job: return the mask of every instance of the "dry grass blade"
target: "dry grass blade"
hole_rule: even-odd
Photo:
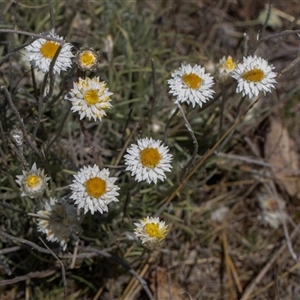
[[[66,1],[36,0],[31,4],[11,0],[0,13],[0,236],[2,248],[0,252],[1,299],[79,299],[124,300],[149,299],[156,300],[277,299],[296,299],[300,293],[297,255],[300,250],[300,242],[294,237],[299,233],[295,224],[300,224],[300,140],[298,130],[300,124],[299,85],[299,14],[295,11],[297,0],[283,1],[215,1],[203,0],[181,1]],[[46,248],[40,243],[41,236],[46,242]],[[165,144],[159,147],[148,140]]]

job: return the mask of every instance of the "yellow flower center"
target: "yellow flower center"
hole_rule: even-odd
[[[201,76],[200,78],[197,74],[191,73],[190,74],[186,74],[182,75],[182,79],[183,81],[189,88],[194,89],[198,89],[200,86],[202,82]]]
[[[262,70],[258,69],[252,69],[252,70],[245,72],[241,77],[245,80],[251,82],[260,82],[264,77],[264,72]]]
[[[98,96],[98,90],[89,90],[89,91],[85,93],[84,98],[84,99],[88,105],[93,105],[97,103],[99,99]]]
[[[57,50],[59,46],[59,44],[52,41],[47,41],[41,46],[40,50],[41,54],[46,58],[53,59]]]
[[[148,235],[153,238],[162,239],[165,237],[165,230],[163,230],[159,229],[159,224],[153,223],[147,223],[146,225],[145,223],[144,229],[147,234]]]
[[[88,195],[94,198],[98,198],[102,196],[106,191],[106,181],[100,178],[96,177],[88,179],[85,183],[85,188]]]
[[[235,68],[235,63],[234,63],[232,58],[230,55],[222,64],[222,68],[227,70],[230,71],[234,70]]]
[[[30,188],[33,188],[37,186],[40,182],[40,178],[36,175],[29,175],[28,177],[27,175],[25,182],[26,180],[26,186]]]
[[[88,66],[93,64],[95,61],[96,60],[95,55],[94,56],[91,52],[87,51],[85,52],[84,52],[80,55],[79,60],[80,65],[84,66]]]
[[[156,148],[146,148],[140,152],[140,160],[143,166],[148,168],[152,168],[156,167],[159,162],[161,158],[160,154]]]

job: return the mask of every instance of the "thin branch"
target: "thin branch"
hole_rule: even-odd
[[[1,230],[0,231],[0,235],[2,235],[4,237],[9,239],[20,243],[25,244],[39,251],[40,252],[48,254],[53,254],[48,250],[46,249],[41,247],[34,243],[25,239],[19,238],[8,234]]]
[[[43,112],[43,96],[44,92],[47,82],[48,77],[48,73],[46,73],[43,79],[42,85],[40,90],[40,94],[38,102],[38,114],[37,121],[34,128],[33,133],[33,139],[37,138],[36,137],[37,132],[42,118]]]
[[[179,111],[179,110],[178,106],[174,111],[170,118],[169,119],[166,125],[164,133],[163,142],[165,145],[166,143],[168,130],[170,126],[171,122],[175,116],[176,116]]]
[[[285,73],[297,65],[300,61],[300,56],[299,56],[291,62],[288,66],[281,71],[280,70],[280,74],[284,74]]]
[[[284,278],[289,275],[292,275],[294,271],[296,271],[300,266],[300,261],[298,260],[295,264],[286,271],[276,278],[276,281],[282,280]],[[259,295],[270,288],[271,287],[275,284],[275,280],[273,280],[263,287],[257,290],[252,294],[250,295],[249,299],[252,298],[253,298]],[[279,297],[276,299],[280,299]]]
[[[41,219],[46,220],[50,220],[50,217],[49,216],[33,213],[27,213],[27,215],[32,217]]]
[[[17,283],[17,282],[24,281],[28,279],[35,278],[42,278],[50,276],[53,274],[54,274],[58,271],[56,270],[45,270],[47,271],[42,271],[32,272],[22,276],[16,277],[12,279],[4,280],[0,281],[0,286],[4,286]]]
[[[8,149],[7,142],[5,136],[4,131],[1,120],[0,121],[0,135],[2,143],[2,146],[5,153],[9,152],[8,151]],[[3,160],[6,161],[6,160],[7,159]]]
[[[300,30],[286,30],[279,33],[272,34],[260,39],[253,47],[252,51],[250,52],[254,53],[260,44],[270,39],[277,38],[293,34],[297,34],[300,33]]]
[[[53,7],[53,0],[49,0],[49,8],[50,20],[51,28],[54,29],[55,27],[55,21]]]
[[[16,148],[16,146],[13,142],[9,141],[9,146],[10,144],[11,149],[17,157],[19,161],[21,164],[23,170],[28,171],[30,170],[29,165],[25,158],[23,154],[17,146]]]
[[[227,91],[227,87],[223,85],[222,90],[222,100],[220,106],[220,116],[219,125],[219,129],[217,137],[217,141],[218,140],[221,134],[223,126],[224,109],[226,98]]]
[[[34,94],[35,98],[38,101],[39,100],[37,88],[36,79],[34,69],[34,68],[31,64],[30,69],[31,77],[32,81]]]
[[[23,248],[20,246],[16,246],[12,247],[3,249],[0,249],[0,255],[3,255],[9,253],[15,252]]]
[[[67,287],[66,275],[65,268],[62,262],[61,261],[55,254],[45,243],[41,237],[39,237],[40,240],[43,244],[50,252],[54,258],[58,261],[61,267],[62,276],[64,287]]]
[[[271,14],[273,6],[273,1],[275,0],[270,0],[268,5],[268,9],[266,18],[262,28],[262,35],[263,37],[266,27],[268,24]]]
[[[185,122],[185,124],[193,140],[194,146],[194,148],[193,153],[191,158],[184,168],[183,167],[182,174],[184,178],[189,168],[193,163],[198,153],[198,142],[190,125],[180,104],[178,102],[177,106]]]
[[[42,158],[42,155],[32,142],[27,134],[25,126],[23,120],[20,115],[11,98],[11,96],[9,92],[5,86],[1,86],[0,89],[2,89],[3,90],[10,105],[18,120],[20,124],[25,139],[32,150],[41,158]]]
[[[299,176],[300,175],[300,171],[294,170],[296,169],[291,169],[280,166],[274,165],[266,162],[262,159],[257,159],[249,157],[233,154],[228,154],[216,151],[215,154],[216,156],[221,157],[222,157],[233,160],[239,160],[246,163],[259,165],[265,167],[275,168],[279,170],[283,170],[288,172],[292,172],[292,175],[297,176]]]
[[[32,43],[34,41],[30,41],[25,43],[20,46],[13,49],[0,59],[0,66],[15,53]],[[0,31],[1,33],[1,28]]]
[[[244,33],[244,48],[243,55],[246,56],[247,56],[248,52],[248,45],[249,37],[247,33]]]
[[[0,32],[5,33],[9,33],[25,35],[37,38],[38,39],[40,38],[56,42],[62,44],[64,41],[61,39],[56,38],[49,36],[44,36],[46,35],[42,34],[43,33],[37,34],[30,32],[20,30],[10,29],[0,29]],[[32,42],[35,40],[31,41]]]
[[[53,70],[54,66],[59,55],[65,42],[63,41],[61,41],[61,42],[55,53],[55,54],[49,66],[49,76],[50,80],[49,85],[49,91],[43,99],[43,101],[44,103],[48,101],[52,95],[53,93],[55,81],[55,76]]]

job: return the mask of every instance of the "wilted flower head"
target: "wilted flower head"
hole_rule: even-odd
[[[151,249],[156,248],[162,241],[166,236],[167,232],[167,228],[168,226],[167,224],[166,226],[164,221],[159,221],[159,217],[151,217],[147,216],[147,217],[139,221],[139,223],[134,223],[134,224],[137,228],[134,229],[134,232],[137,237],[141,239],[143,245],[148,248]]]
[[[47,182],[50,178],[51,177],[46,177],[46,175],[44,175],[44,170],[40,169],[41,168],[37,169],[36,164],[37,163],[34,163],[30,171],[22,171],[23,175],[18,175],[16,176],[17,178],[16,182],[20,185],[20,188],[22,192],[21,196],[28,196],[32,198],[35,198],[41,196],[44,192],[47,186]]]
[[[96,52],[94,50],[90,49],[82,49],[78,51],[76,55],[76,62],[79,68],[83,71],[90,71],[96,69],[98,66],[98,56]]]
[[[224,84],[229,81],[230,78],[231,80],[231,74],[235,68],[236,66],[236,65],[231,56],[228,56],[226,59],[225,55],[219,62],[217,66],[217,71],[216,76],[217,80]]]
[[[176,97],[175,103],[181,103],[185,102],[190,105],[190,102],[194,108],[197,103],[201,108],[204,102],[205,103],[211,98],[213,98],[214,91],[210,88],[214,85],[213,79],[210,74],[206,73],[204,68],[198,65],[192,67],[190,64],[186,65],[182,64],[180,68],[172,73],[171,72],[172,79],[169,79],[168,82],[170,89],[169,93]]]
[[[61,43],[49,40],[42,37],[37,39],[25,48],[26,52],[26,57],[30,62],[32,66],[37,68],[45,73],[49,72],[50,68],[50,64],[54,57]],[[72,46],[68,43],[64,43],[59,53],[54,65],[53,70],[53,74],[60,74],[61,71],[65,71],[72,66],[72,62],[71,58],[75,56],[71,53]],[[53,30],[46,36],[48,37],[55,38],[63,41],[63,38],[55,34]]]
[[[72,205],[68,204],[66,200],[62,199],[58,200],[55,198],[50,198],[50,203],[46,202],[45,205],[45,210],[38,211],[38,215],[40,215],[40,218],[38,218],[38,231],[39,231],[47,235],[47,240],[53,242],[59,242],[64,252],[66,249],[68,240],[70,236],[77,240],[78,238],[78,234],[82,231],[77,217],[76,208]]]
[[[258,199],[259,200],[259,204],[262,210],[262,214],[261,218],[263,222],[267,224],[273,228],[276,229],[282,224],[282,221],[286,219],[287,215],[285,209],[285,201],[279,198],[275,199],[276,198],[265,195],[260,195]]]
[[[83,167],[74,177],[73,183],[70,186],[72,193],[70,198],[75,200],[75,204],[77,204],[79,208],[84,208],[84,213],[87,213],[89,210],[93,215],[95,211],[99,211],[101,213],[108,211],[108,204],[112,202],[118,202],[117,196],[120,194],[117,192],[120,188],[113,183],[118,179],[115,177],[109,177],[109,170],[107,169],[100,170],[98,166],[94,164],[94,166]]]
[[[271,88],[275,88],[274,85],[276,82],[275,78],[277,74],[271,70],[275,68],[271,65],[269,65],[267,61],[259,57],[255,56],[249,56],[243,58],[243,63],[238,64],[235,69],[232,73],[232,77],[236,79],[238,83],[236,91],[237,93],[242,92],[243,96],[247,95],[251,98],[258,95],[261,91],[265,94],[267,92],[271,92]]]
[[[100,82],[99,77],[95,77],[91,79],[87,77],[84,79],[79,77],[79,81],[73,84],[73,88],[65,98],[72,103],[71,111],[79,113],[81,119],[88,117],[89,121],[92,117],[96,121],[97,119],[102,120],[102,117],[106,115],[105,109],[111,108],[112,106],[110,103],[111,100],[110,97],[112,93],[108,91],[105,82]]]
[[[131,171],[131,175],[135,177],[136,181],[147,181],[147,183],[151,183],[152,181],[156,184],[158,179],[163,181],[166,177],[165,172],[169,172],[172,167],[170,163],[172,159],[172,155],[168,154],[169,150],[168,146],[163,146],[161,140],[155,140],[151,138],[145,138],[137,140],[137,144],[133,144],[127,149],[127,153],[129,153],[124,156],[125,160],[126,170]]]
[[[211,220],[218,223],[222,223],[223,221],[226,217],[229,211],[229,208],[227,206],[223,206],[216,209],[216,210],[212,212],[211,216]]]

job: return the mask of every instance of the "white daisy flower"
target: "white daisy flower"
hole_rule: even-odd
[[[243,63],[238,64],[235,69],[232,73],[232,77],[236,79],[238,83],[236,90],[237,93],[242,92],[243,96],[247,95],[251,98],[258,96],[259,92],[271,92],[271,88],[275,88],[273,84],[277,83],[275,79],[277,73],[273,72],[274,67],[272,65],[268,65],[267,61],[259,57],[255,56],[249,56],[243,58]]]
[[[277,229],[287,217],[287,214],[285,208],[285,201],[279,198],[278,199],[274,199],[274,197],[271,197],[266,195],[262,195],[258,197],[259,204],[262,210],[262,214],[259,219],[260,219],[265,223],[272,227],[272,228]]]
[[[140,182],[146,180],[148,184],[152,181],[156,184],[158,179],[163,181],[166,177],[165,172],[169,172],[172,167],[170,163],[172,159],[172,155],[168,154],[169,148],[160,144],[163,143],[159,140],[154,140],[151,138],[145,138],[143,139],[137,140],[137,144],[131,144],[127,151],[128,154],[124,155],[125,161],[125,165],[127,165],[126,171],[131,171],[131,175],[135,177],[136,181]]]
[[[217,68],[216,77],[219,82],[224,83],[228,82],[228,79],[231,79],[231,76],[230,76],[234,69],[235,69],[236,65],[231,56],[225,57],[224,55],[222,59],[221,58],[217,66]]]
[[[83,49],[79,51],[78,51],[76,55],[76,62],[79,68],[83,71],[90,71],[95,69],[98,65],[98,56],[96,52],[94,50],[90,49]]]
[[[159,217],[151,217],[147,216],[147,217],[139,221],[139,223],[134,223],[134,224],[137,228],[134,229],[134,234],[140,239],[141,239],[143,245],[148,248],[151,249],[156,248],[162,241],[166,237],[168,224],[167,226],[164,221],[159,221]]]
[[[55,198],[50,198],[50,203],[45,202],[45,210],[41,210],[36,213],[41,216],[39,217],[37,223],[38,221],[38,231],[43,233],[47,235],[47,240],[51,242],[59,242],[64,252],[66,249],[68,240],[70,236],[77,240],[79,235],[81,231],[81,227],[78,219],[75,206],[68,204],[66,200],[62,199],[58,200]]]
[[[213,81],[213,77],[210,76],[210,74],[206,73],[204,68],[196,64],[193,68],[190,64],[186,65],[182,64],[180,68],[171,74],[172,79],[167,80],[170,88],[170,93],[177,98],[174,104],[186,102],[187,104],[191,103],[194,108],[196,103],[202,108],[202,104],[207,102],[211,98],[213,98],[213,94],[214,92],[211,88],[214,83]]]
[[[99,82],[99,77],[95,77],[91,79],[87,77],[84,79],[79,77],[79,82],[73,84],[73,88],[65,98],[67,100],[71,101],[72,105],[71,110],[74,112],[79,112],[80,118],[88,117],[89,121],[92,117],[96,122],[96,119],[102,120],[102,117],[106,115],[105,109],[113,107],[110,103],[111,99],[110,98],[111,93],[106,86],[105,82]]]
[[[36,164],[37,163],[34,163],[30,171],[22,171],[23,175],[20,175],[16,176],[17,178],[16,182],[20,185],[21,193],[22,191],[21,196],[28,196],[31,198],[35,198],[41,196],[44,192],[47,186],[47,182],[50,178],[51,177],[46,177],[46,175],[44,175],[44,170],[40,169],[41,168],[37,169]]]
[[[107,168],[100,171],[99,166],[95,165],[93,166],[83,167],[74,177],[75,179],[70,187],[73,192],[70,198],[75,200],[75,204],[77,204],[79,208],[84,208],[84,214],[90,211],[93,215],[95,211],[99,211],[101,213],[108,211],[108,204],[112,202],[118,202],[117,196],[120,194],[117,192],[120,188],[113,183],[118,179],[115,177],[109,177],[109,171]]]
[[[49,72],[50,64],[56,53],[60,45],[60,43],[42,38],[39,38],[26,47],[25,46],[26,52],[26,56],[28,60],[29,60],[33,67],[37,67],[40,71],[41,70],[45,73]],[[72,45],[68,43],[64,43],[55,62],[53,69],[53,74],[60,74],[61,71],[65,71],[72,66],[72,62],[71,58],[75,56],[71,53]],[[53,38],[59,39],[60,41],[64,39],[55,34],[53,30],[46,36]]]

